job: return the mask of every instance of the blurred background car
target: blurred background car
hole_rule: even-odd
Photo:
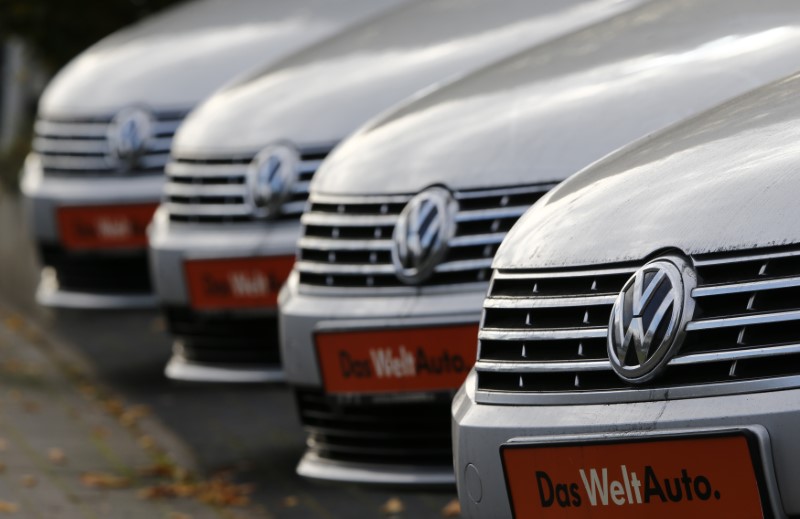
[[[478,363],[454,401],[456,467],[462,509],[468,517],[525,517],[571,509],[573,516],[592,508],[592,516],[671,515],[677,509],[687,516],[742,517],[794,517],[800,514],[800,464],[794,429],[798,418],[798,281],[800,273],[796,166],[800,133],[800,76],[794,75],[625,148],[577,174],[546,196],[512,228],[495,257],[493,285],[486,300]],[[627,481],[622,498],[600,500],[588,482],[596,475],[608,482]],[[798,27],[788,16],[782,27]]]
[[[26,161],[21,187],[28,205],[31,228],[44,267],[38,297],[39,303],[50,306],[101,308],[146,306],[154,304],[147,263],[145,230],[161,196],[163,174],[173,134],[189,109],[236,74],[264,65],[351,25],[401,4],[403,0],[301,0],[297,1],[221,0],[198,0],[187,2],[109,36],[74,59],[52,80],[40,101],[32,152]]]
[[[339,146],[323,165],[312,184],[296,266],[280,297],[280,320],[283,359],[288,381],[296,388],[301,418],[309,435],[307,451],[297,470],[302,474],[331,479],[392,482],[444,481],[452,477],[449,400],[474,363],[478,322],[491,271],[491,261],[506,232],[525,210],[558,182],[620,146],[800,68],[800,12],[793,1],[664,1],[652,2],[513,57],[407,103],[377,119]],[[505,308],[486,311],[486,327],[501,326],[515,315],[522,331],[509,332],[508,340],[494,340],[491,330],[482,332],[480,370],[485,379],[509,384],[506,373],[526,358],[558,356],[559,336],[534,332],[549,315],[561,316],[557,301],[536,299],[533,313],[524,298],[510,300]],[[575,340],[570,355],[591,355],[598,341]],[[592,312],[574,314],[595,324]],[[485,402],[492,402],[493,388],[486,386]],[[508,290],[516,295],[514,279],[508,279]],[[529,335],[540,342],[516,340]],[[565,228],[572,217],[562,212]]]
[[[305,206],[309,184],[317,168],[333,147],[370,118],[424,88],[474,70],[531,45],[546,41],[639,4],[640,0],[550,1],[505,0],[491,3],[480,0],[432,0],[410,4],[303,51],[218,92],[191,113],[175,137],[162,203],[150,230],[150,253],[156,290],[170,330],[175,337],[174,354],[165,371],[173,379],[199,381],[251,382],[283,379],[279,356],[276,312],[278,291],[292,268],[300,228],[299,217]]]

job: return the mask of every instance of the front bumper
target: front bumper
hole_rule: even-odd
[[[453,484],[453,479],[448,409],[452,391],[416,391],[373,393],[326,393],[314,336],[321,332],[401,330],[443,326],[477,325],[485,292],[481,289],[355,297],[304,293],[298,285],[298,277],[295,272],[281,291],[280,310],[281,352],[288,382],[297,389],[300,418],[308,435],[308,449],[297,469],[299,474],[318,479],[367,483],[401,484]]]
[[[76,251],[65,248],[57,220],[57,213],[60,208],[104,206],[132,206],[156,204],[160,200],[163,184],[163,175],[103,177],[90,176],[58,177],[45,176],[37,158],[32,153],[26,161],[21,186],[25,204],[26,219],[44,265],[41,282],[37,291],[37,299],[41,305],[58,307],[111,309],[153,307],[156,301],[151,289],[144,246]]]
[[[656,432],[664,433],[739,428],[763,431],[764,470],[769,488],[768,500],[778,516],[800,516],[800,494],[796,492],[800,478],[800,448],[796,440],[796,432],[800,426],[800,389],[736,395],[663,401],[591,405],[514,406],[476,404],[475,399],[475,376],[473,371],[454,399],[452,408],[453,418],[454,462],[462,510],[466,517],[511,518],[512,514],[500,454],[500,446],[513,441],[532,441],[538,439],[582,438],[589,439],[598,435],[625,435],[629,437]]]
[[[169,328],[175,338],[172,357],[166,368],[166,375],[174,380],[213,382],[275,382],[285,380],[279,357],[276,310],[273,306],[239,308],[234,307],[198,308],[193,303],[186,271],[186,262],[194,260],[230,260],[293,256],[300,231],[299,221],[243,224],[191,224],[170,222],[165,209],[160,207],[148,232],[151,271],[159,304],[164,308]]]

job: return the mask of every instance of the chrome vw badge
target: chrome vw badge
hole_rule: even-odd
[[[641,268],[626,282],[613,307],[610,320],[607,344],[608,355],[613,368],[620,377],[629,382],[642,383],[651,380],[659,374],[680,348],[685,336],[685,328],[694,313],[694,302],[690,292],[696,285],[696,277],[690,265],[680,257],[670,256],[652,261]]]
[[[428,278],[433,272],[436,266],[444,257],[447,251],[448,243],[455,231],[455,215],[457,211],[457,203],[448,190],[440,187],[434,187],[426,190],[413,198],[402,211],[394,230],[392,254],[392,259],[397,277],[403,282],[409,284],[418,284]]]
[[[290,196],[298,174],[299,154],[294,147],[282,143],[269,146],[256,155],[249,167],[248,174],[252,208],[255,216],[262,218],[268,218],[280,213],[281,207]]]
[[[152,137],[153,118],[149,112],[141,108],[131,107],[121,111],[115,116],[110,125],[107,134],[109,149],[108,157],[111,163],[124,172],[136,168],[139,160],[146,150],[147,141]]]

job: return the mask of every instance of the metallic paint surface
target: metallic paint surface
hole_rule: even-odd
[[[693,0],[663,1],[658,0],[522,53],[409,102],[377,118],[337,148],[317,174],[311,187],[314,193],[359,195],[364,194],[415,193],[437,182],[452,189],[481,188],[562,180],[623,145],[800,69],[800,10],[794,0]]]
[[[74,117],[84,115],[104,115],[129,105],[142,104],[154,109],[166,110],[190,108],[235,75],[278,59],[335,33],[345,27],[402,4],[404,0],[197,0],[184,3],[115,33],[99,42],[73,60],[53,80],[46,90],[40,103],[40,113],[49,117]]]
[[[800,178],[797,174],[800,106],[797,93],[800,88],[800,75],[795,75],[740,98],[654,136],[643,139],[595,164],[562,184],[539,201],[509,232],[494,260],[495,268],[539,268],[593,265],[642,260],[666,249],[678,249],[690,255],[790,245],[800,242],[800,228],[792,224],[800,219],[800,208],[795,195],[800,189]]]
[[[192,113],[176,136],[172,150],[180,155],[252,152],[271,142],[288,140],[298,146],[326,145],[339,142],[372,117],[421,89],[479,68],[523,49],[552,39],[641,4],[643,0],[538,0],[505,0],[490,2],[482,0],[430,0],[409,4],[373,21],[311,47],[217,93]]]

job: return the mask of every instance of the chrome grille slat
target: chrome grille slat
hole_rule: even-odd
[[[735,361],[763,357],[796,354],[800,353],[800,344],[787,345],[724,351],[708,353],[679,356],[672,359],[668,364],[672,366],[677,366],[698,364],[725,361]]]
[[[303,237],[299,242],[299,248],[315,249],[323,251],[348,250],[363,250],[365,246],[371,250],[384,251],[390,251],[394,242],[390,240],[352,240],[321,238]]]
[[[453,238],[449,243],[450,247],[460,247],[493,244],[497,244],[501,243],[505,236],[505,233],[495,233],[491,234],[484,234],[460,236]]]
[[[390,275],[394,274],[394,268],[390,265],[362,265],[342,264],[328,265],[304,261],[300,261],[296,263],[296,267],[299,272],[305,272],[319,274],[337,274],[360,275]]]
[[[190,184],[172,183],[165,186],[164,193],[168,196],[186,196],[190,197],[209,196],[226,196],[243,197],[247,196],[247,188],[241,184],[200,185]]]
[[[609,295],[590,296],[569,298],[560,297],[546,298],[497,298],[487,299],[484,304],[484,308],[510,308],[517,309],[540,308],[558,308],[563,307],[586,306],[613,305],[617,297],[616,293]]]
[[[184,204],[166,203],[167,209],[171,215],[197,216],[195,215],[220,217],[231,216],[240,216],[249,215],[250,211],[249,207],[243,204]]]
[[[36,137],[33,141],[32,148],[39,153],[73,153],[105,155],[108,151],[108,143],[104,140],[80,140],[52,139],[44,137]]]
[[[501,330],[497,329],[489,329],[483,328],[479,333],[479,339],[494,340],[515,340],[519,341],[532,340],[557,340],[580,339],[605,338],[607,335],[607,328],[565,329],[546,329],[530,330],[508,329]]]
[[[255,154],[231,156],[205,156],[201,157],[177,156],[166,165],[167,181],[164,192],[170,220],[186,223],[232,223],[255,220],[253,209],[250,204],[250,191],[248,185],[248,170]],[[289,199],[281,206],[279,217],[296,219],[305,208],[311,178],[321,163],[328,150],[310,150],[301,154],[301,159],[298,169],[299,178],[292,186]]]
[[[763,324],[779,323],[800,320],[800,310],[797,311],[783,312],[764,314],[746,315],[720,319],[700,320],[688,323],[687,327],[687,331],[696,331],[723,328],[739,327]]]
[[[460,212],[456,218],[456,222],[464,222],[491,219],[514,218],[519,218],[530,206],[523,206],[521,207],[514,207],[490,209],[467,211]]]
[[[692,295],[696,298],[744,293],[759,291],[772,290],[795,287],[800,287],[800,276],[793,278],[785,278],[769,279],[761,281],[756,281],[740,283],[732,283],[694,288]]]
[[[394,226],[397,216],[395,215],[359,215],[337,214],[327,214],[307,213],[302,216],[301,222],[305,225],[316,225],[330,227],[358,227],[381,226]]]
[[[168,160],[173,135],[182,121],[184,114],[172,113],[154,114],[153,129],[153,136],[146,141],[143,154],[133,169],[128,171],[122,171],[111,156],[108,135],[113,118],[111,116],[92,119],[59,120],[41,119],[37,120],[34,126],[33,148],[40,156],[45,175],[95,175],[123,173],[129,175],[141,173],[153,174],[162,172]]]
[[[167,166],[166,171],[169,177],[185,177],[189,178],[206,177],[231,176],[241,176],[242,178],[246,176],[247,165],[238,163],[226,164],[196,164],[171,161]]]
[[[368,287],[414,291],[421,287],[404,285],[397,277],[391,259],[392,235],[400,213],[414,195],[340,196],[313,193],[308,210],[301,218],[304,227],[304,236],[300,242],[300,259],[306,269],[299,268],[301,286],[356,289]],[[470,286],[487,282],[494,253],[514,221],[532,204],[552,186],[542,185],[457,192],[453,195],[459,202],[459,210],[456,216],[456,234],[451,240],[445,257],[421,288],[449,285]],[[364,266],[362,274],[358,274],[355,265]]]
[[[480,371],[489,371],[501,373],[515,373],[522,374],[537,373],[560,372],[579,372],[610,370],[611,368],[609,361],[587,361],[565,362],[495,362],[487,363],[479,360],[475,365],[476,369]]]
[[[525,394],[547,401],[577,392],[590,399],[602,394],[630,400],[637,391],[680,389],[682,395],[698,395],[706,388],[715,394],[778,378],[793,380],[800,374],[800,250],[783,250],[778,252],[757,251],[692,259],[697,271],[698,285],[692,293],[696,306],[695,314],[686,327],[686,338],[676,356],[668,362],[663,374],[643,386],[626,383],[611,370],[605,343],[607,324],[599,322],[608,316],[624,281],[636,268],[627,266],[554,271],[499,270],[495,272],[489,296],[485,302],[482,329],[479,334],[478,383],[479,394],[507,395]],[[587,362],[598,369],[586,370]],[[582,339],[573,335],[586,334]]]

